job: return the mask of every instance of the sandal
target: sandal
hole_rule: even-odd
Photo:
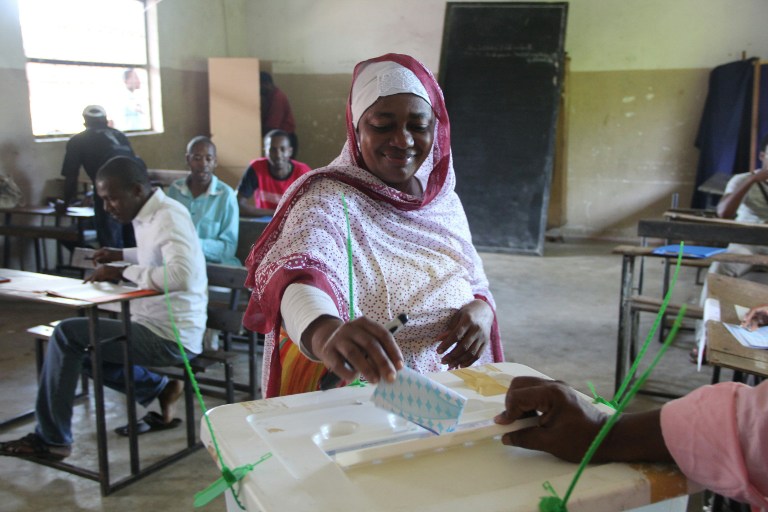
[[[158,412],[150,411],[140,420],[136,423],[137,430],[137,434],[140,435],[148,432],[166,430],[174,428],[181,424],[182,420],[179,418],[175,418],[168,423],[164,423],[162,417]],[[128,436],[128,424],[114,429],[115,433],[122,436]]]
[[[698,364],[698,358],[699,350],[697,345],[690,350],[689,355],[690,362],[694,364]],[[702,361],[702,365],[706,366],[709,364],[706,357],[706,347],[705,347]]]
[[[60,461],[67,457],[71,454],[71,447],[67,446],[62,446],[48,445],[35,433],[31,433],[26,436],[17,440],[0,443],[0,455],[23,458],[34,458],[55,461]]]

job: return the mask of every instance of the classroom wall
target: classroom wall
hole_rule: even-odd
[[[705,97],[709,72],[715,66],[740,59],[742,55],[768,57],[768,33],[763,27],[768,5],[764,0],[638,0],[628,1],[572,0],[569,4],[566,49],[569,56],[567,165],[563,198],[566,223],[557,231],[564,236],[634,239],[637,219],[659,215],[669,206],[674,193],[679,194],[681,207],[687,205],[692,194],[698,154],[694,142]],[[359,60],[390,51],[410,53],[438,73],[445,6],[445,0],[391,0],[385,4],[375,0],[288,0],[281,2],[259,2],[248,5],[254,35],[249,40],[249,51],[272,62],[276,83],[288,93],[297,112],[297,129],[303,145],[300,156],[314,165],[323,165],[337,154],[344,137],[343,107],[353,66]]]
[[[566,224],[559,229],[562,235],[609,238],[633,237],[637,218],[660,215],[676,191],[684,205],[691,194],[698,153],[693,144],[706,92],[708,74],[713,67],[746,56],[768,55],[768,32],[762,29],[768,10],[765,0],[634,0],[628,3],[605,0],[574,0],[569,3],[566,49],[570,57],[567,159],[564,201]],[[131,142],[151,167],[184,169],[183,147],[191,136],[208,132],[207,57],[258,57],[270,65],[277,85],[287,92],[295,111],[300,142],[299,158],[316,167],[327,163],[338,154],[345,136],[344,109],[352,69],[356,61],[390,51],[414,54],[437,73],[446,0],[164,0],[155,4],[157,10],[165,131],[161,134],[133,136]],[[53,193],[64,151],[64,141],[35,142],[31,135],[23,55],[16,0],[0,0],[0,115],[0,170],[13,175],[32,204]]]

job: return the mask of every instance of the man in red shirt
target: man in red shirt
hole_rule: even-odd
[[[252,161],[246,170],[238,187],[238,202],[241,216],[264,216],[273,214],[283,194],[292,183],[311,170],[307,164],[291,159],[293,152],[288,133],[282,130],[272,130],[265,135],[264,142],[264,151],[267,156]]]

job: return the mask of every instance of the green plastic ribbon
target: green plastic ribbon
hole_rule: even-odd
[[[649,366],[632,385],[632,381],[639,365],[647,350],[649,343],[662,319],[676,283],[682,259],[684,244],[681,242],[673,278],[670,287],[657,316],[652,329],[628,374],[612,400],[608,401],[598,395],[592,383],[587,383],[595,398],[595,403],[602,403],[615,409],[615,411],[604,424],[590,445],[581,462],[562,500],[548,481],[542,485],[551,494],[541,498],[539,504],[539,512],[567,512],[567,503],[581,475],[604,440],[632,399],[642,387],[675,338],[680,327],[687,307],[682,305],[673,325],[662,346]]]
[[[347,233],[346,247],[348,264],[349,301],[348,305],[350,321],[355,319],[354,306],[354,288],[353,284],[354,280],[352,243],[351,230],[348,208],[344,194],[342,192],[341,197],[344,211]],[[367,385],[358,377],[347,385],[351,387],[364,387]]]
[[[257,462],[238,467],[231,470],[224,463],[215,433],[207,413],[206,407],[200,389],[193,372],[179,333],[174,317],[169,294],[167,266],[164,259],[163,263],[164,275],[164,294],[170,321],[175,339],[184,363],[185,370],[189,378],[198,401],[211,436],[217,459],[221,464],[222,476],[205,489],[195,494],[194,501],[194,507],[199,507],[208,503],[230,488],[237,504],[241,510],[245,510],[233,485],[243,478],[260,463],[272,456],[271,452],[266,453]]]

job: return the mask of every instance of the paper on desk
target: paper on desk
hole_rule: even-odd
[[[73,252],[70,264],[72,267],[84,269],[94,269],[93,256],[96,251],[93,249],[80,247],[76,247]]]
[[[751,331],[739,325],[729,324],[725,323],[723,324],[732,335],[744,346],[748,348],[768,349],[768,326],[761,327],[754,331]]]
[[[397,377],[393,383],[381,381],[378,385],[371,398],[374,404],[379,407],[396,414],[420,426],[437,434],[453,431],[458,423],[467,399],[453,390],[422,375],[409,368],[405,367],[397,373]]]
[[[743,321],[747,313],[749,312],[750,308],[738,305],[734,305],[735,311],[736,309],[737,316],[740,321]]]
[[[147,292],[144,290],[139,290],[135,287],[131,287],[107,282],[89,282],[91,283],[68,284],[65,286],[55,286],[44,291],[49,295],[59,297],[93,302],[97,302],[114,298],[119,295],[132,294],[139,292]]]

